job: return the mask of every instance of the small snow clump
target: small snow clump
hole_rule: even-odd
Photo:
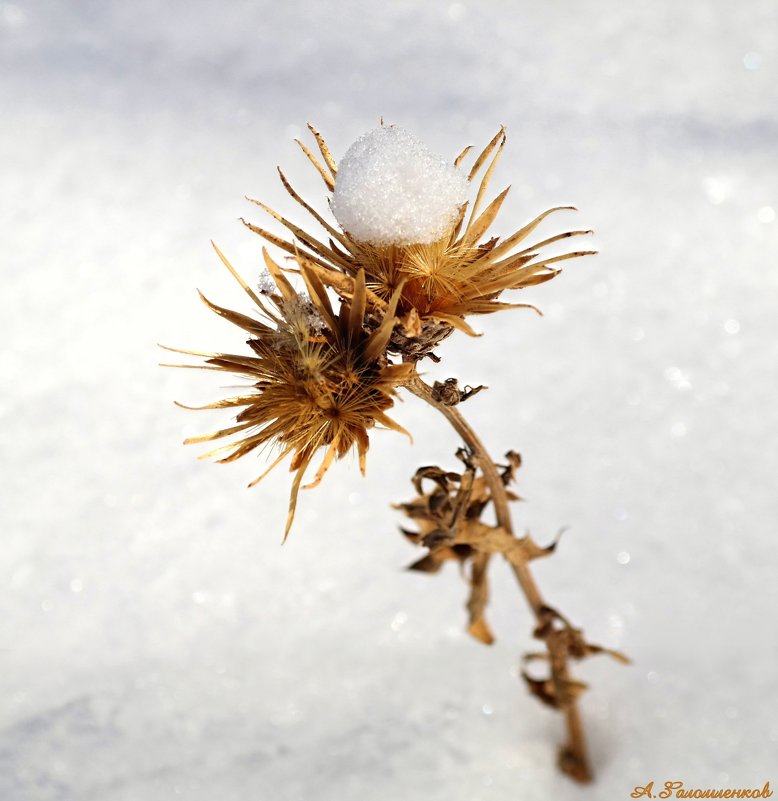
[[[277,292],[277,286],[269,271],[265,268],[260,274],[258,281],[258,289],[260,293],[265,296],[271,296]]]
[[[363,135],[352,144],[339,164],[331,205],[334,216],[345,231],[355,239],[377,245],[404,245],[433,242],[442,237],[455,221],[460,207],[465,202],[468,185],[467,177],[401,127],[382,126]]]
[[[324,327],[324,321],[320,314],[306,293],[300,292],[294,300],[280,299],[281,308],[287,320],[307,333],[312,333],[317,334],[321,333]]]

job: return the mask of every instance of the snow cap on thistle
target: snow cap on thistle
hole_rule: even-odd
[[[415,243],[431,243],[441,238],[452,226],[466,197],[468,185],[466,177],[455,167],[433,152],[405,129],[394,125],[382,126],[362,135],[350,147],[338,165],[338,173],[331,203],[332,212],[344,230],[353,238],[379,246],[394,245],[403,246]]]

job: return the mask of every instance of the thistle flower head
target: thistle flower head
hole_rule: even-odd
[[[317,142],[323,163],[298,139],[298,143],[332,194],[331,207],[342,229],[336,228],[299,196],[279,169],[283,186],[326,232],[326,244],[256,200],[257,204],[288,229],[296,241],[288,241],[248,222],[248,227],[292,256],[345,298],[350,296],[357,273],[364,271],[369,292],[385,304],[400,290],[396,313],[400,323],[390,339],[389,348],[415,359],[426,354],[455,328],[474,336],[467,316],[532,305],[499,300],[504,290],[528,288],[556,277],[561,262],[593,253],[581,250],[548,257],[540,253],[545,247],[566,238],[592,233],[586,230],[567,231],[527,246],[526,240],[549,214],[574,207],[552,207],[504,239],[488,235],[510,187],[486,203],[488,186],[507,139],[502,127],[466,172],[463,166],[471,148],[465,148],[450,166],[444,163],[413,137],[395,126],[384,126],[359,138],[338,166],[320,133],[308,126]],[[477,185],[474,198],[466,200],[466,188]]]
[[[217,456],[219,462],[231,462],[265,445],[275,445],[281,450],[274,462],[250,485],[254,485],[287,456],[291,456],[290,469],[294,474],[285,534],[289,534],[303,477],[318,451],[324,456],[312,482],[306,488],[317,486],[334,460],[356,448],[363,473],[369,442],[368,431],[376,424],[408,434],[385,413],[393,404],[396,388],[414,372],[411,364],[390,364],[384,355],[396,320],[394,316],[398,293],[381,309],[382,323],[368,332],[363,322],[370,303],[362,271],[356,275],[350,299],[343,300],[336,314],[320,279],[304,265],[301,271],[310,295],[298,293],[265,250],[264,255],[272,285],[265,278],[257,295],[239,276],[217,248],[219,256],[253,300],[260,319],[218,306],[200,295],[207,307],[248,333],[251,355],[170,350],[204,357],[205,365],[187,365],[237,374],[250,382],[242,393],[198,408],[203,409],[225,408],[238,409],[235,425],[186,440],[186,444],[233,438],[230,442],[200,457]]]

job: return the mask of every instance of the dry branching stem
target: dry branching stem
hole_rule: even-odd
[[[566,634],[577,631],[571,627],[547,605],[527,565],[509,557],[504,553],[537,622],[535,636],[543,638],[548,650],[547,657],[551,672],[552,690],[558,706],[565,716],[568,740],[559,752],[559,768],[572,778],[583,783],[591,781],[592,776],[589,766],[584,731],[575,693],[568,689],[580,685],[572,679],[569,667],[569,648],[576,641]],[[439,400],[431,387],[416,376],[406,384],[407,389],[441,413],[449,422],[462,439],[480,470],[489,489],[499,527],[515,540],[506,487],[497,467],[478,436],[455,405],[447,405]],[[566,623],[562,629],[555,628],[554,624],[558,618]]]

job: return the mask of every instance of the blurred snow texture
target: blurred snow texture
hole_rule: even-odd
[[[0,800],[157,801],[179,797],[200,801],[532,801],[628,798],[634,785],[680,778],[691,786],[761,786],[778,764],[776,578],[778,435],[778,6],[774,0],[731,2],[409,2],[16,2],[0,2],[0,156],[2,451],[0,649]],[[505,234],[551,205],[574,203],[573,225],[595,228],[597,255],[519,299],[539,303],[546,318],[517,310],[476,321],[484,338],[450,338],[427,376],[491,386],[463,408],[493,451],[521,450],[517,523],[543,542],[570,525],[555,556],[535,568],[547,597],[599,642],[631,654],[633,668],[593,659],[579,673],[592,687],[583,702],[598,784],[583,791],[556,773],[553,758],[561,723],[527,696],[516,675],[519,655],[532,647],[529,615],[506,570],[494,570],[491,617],[499,642],[486,649],[463,634],[465,587],[453,569],[433,578],[401,571],[417,555],[396,531],[399,518],[388,505],[411,494],[408,478],[420,463],[454,464],[454,435],[410,397],[395,416],[415,434],[414,447],[395,433],[375,433],[364,481],[353,463],[341,463],[301,502],[292,538],[280,548],[289,476],[278,470],[254,491],[244,489],[258,463],[213,466],[179,445],[184,436],[227,423],[225,414],[178,411],[171,401],[206,403],[219,395],[213,374],[159,369],[156,342],[207,350],[241,347],[241,336],[199,304],[194,287],[225,305],[245,308],[245,298],[209,248],[212,237],[248,279],[260,273],[260,243],[236,218],[261,219],[245,193],[303,221],[274,174],[280,163],[300,193],[326,214],[324,187],[293,142],[310,119],[327,138],[337,157],[382,115],[452,159],[466,143],[481,146],[505,123],[510,137],[492,187],[513,186],[496,229]]]

